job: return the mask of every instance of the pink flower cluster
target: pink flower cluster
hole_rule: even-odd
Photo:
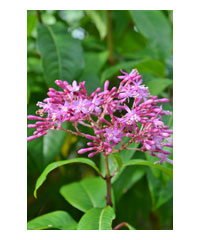
[[[34,124],[28,124],[28,128],[37,128],[33,136],[28,137],[28,141],[35,139],[46,134],[50,131],[59,130],[63,130],[70,133],[84,137],[90,140],[87,144],[88,148],[81,149],[77,152],[80,154],[90,152],[88,156],[91,157],[98,153],[102,152],[106,155],[126,149],[133,142],[140,144],[137,150],[147,152],[154,156],[160,157],[160,162],[167,161],[173,163],[168,157],[171,153],[164,148],[167,147],[172,147],[172,141],[170,137],[172,130],[162,122],[162,115],[170,115],[171,113],[163,110],[160,104],[170,101],[165,98],[160,99],[156,96],[151,96],[147,88],[142,83],[142,79],[137,70],[133,69],[130,74],[122,71],[123,75],[118,77],[121,81],[118,88],[114,87],[109,90],[109,80],[105,82],[103,92],[99,87],[89,96],[86,90],[84,81],[78,84],[74,80],[71,86],[67,81],[56,80],[55,82],[63,91],[57,91],[52,88],[49,89],[48,96],[43,102],[37,102],[40,109],[36,112],[39,116],[28,115],[28,120],[39,120]],[[87,127],[93,129],[94,134],[92,135],[81,132],[77,126],[82,125]],[[71,122],[73,126],[74,130],[64,129],[61,124],[66,121]],[[124,137],[128,138],[126,145],[123,141]]]

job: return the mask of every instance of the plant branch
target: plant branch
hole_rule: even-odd
[[[40,10],[35,11],[37,12],[37,16],[40,23],[43,24],[43,23]]]
[[[107,192],[106,200],[107,204],[107,206],[111,206],[111,207],[113,206],[112,202],[111,191],[111,180],[112,176],[110,176],[109,168],[108,163],[108,159],[107,155],[104,155],[104,162],[105,166],[106,176],[104,179],[106,180]]]
[[[107,18],[107,44],[109,52],[108,60],[111,65],[113,65],[115,62],[113,47],[112,34],[112,23],[111,19],[110,10],[106,10]]]

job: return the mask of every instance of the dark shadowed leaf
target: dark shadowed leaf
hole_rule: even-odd
[[[120,176],[115,180],[113,184],[113,188],[115,196],[115,201],[118,202],[123,194],[124,194],[138,181],[143,177],[146,172],[146,168],[142,166],[130,166],[126,168],[125,168],[120,172]]]
[[[148,184],[151,195],[153,207],[154,211],[155,210],[171,199],[173,195],[173,184],[172,180],[168,181],[164,187],[159,180],[155,177],[151,171],[152,170],[148,170],[147,175]]]
[[[45,163],[49,163],[56,160],[56,158],[60,152],[63,144],[64,144],[66,137],[66,132],[62,131],[60,131],[54,130],[43,137],[43,154]],[[68,126],[64,127],[67,128],[67,127]],[[65,125],[67,125],[66,123]]]

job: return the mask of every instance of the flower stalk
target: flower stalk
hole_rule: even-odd
[[[111,206],[111,207],[113,206],[112,201],[111,185],[111,180],[112,176],[110,174],[108,162],[108,156],[106,155],[104,155],[104,162],[106,175],[105,177],[107,189],[106,202],[107,206]]]

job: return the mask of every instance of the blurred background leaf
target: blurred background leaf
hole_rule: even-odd
[[[37,29],[38,31],[38,49],[41,54],[43,66],[45,77],[47,81],[49,87],[55,87],[54,81],[57,79],[62,80],[68,80],[70,83],[74,79],[78,77],[82,71],[84,67],[84,63],[83,52],[81,44],[79,40],[73,39],[67,31],[67,28],[63,24],[57,23],[56,25],[50,26],[39,24]]]
[[[170,53],[172,47],[171,36],[172,32],[170,24],[168,20],[162,11],[156,10],[143,10],[139,11],[130,11],[133,20],[138,30],[148,39],[148,43],[149,43],[151,47],[154,47],[158,49],[161,58],[166,58]]]

